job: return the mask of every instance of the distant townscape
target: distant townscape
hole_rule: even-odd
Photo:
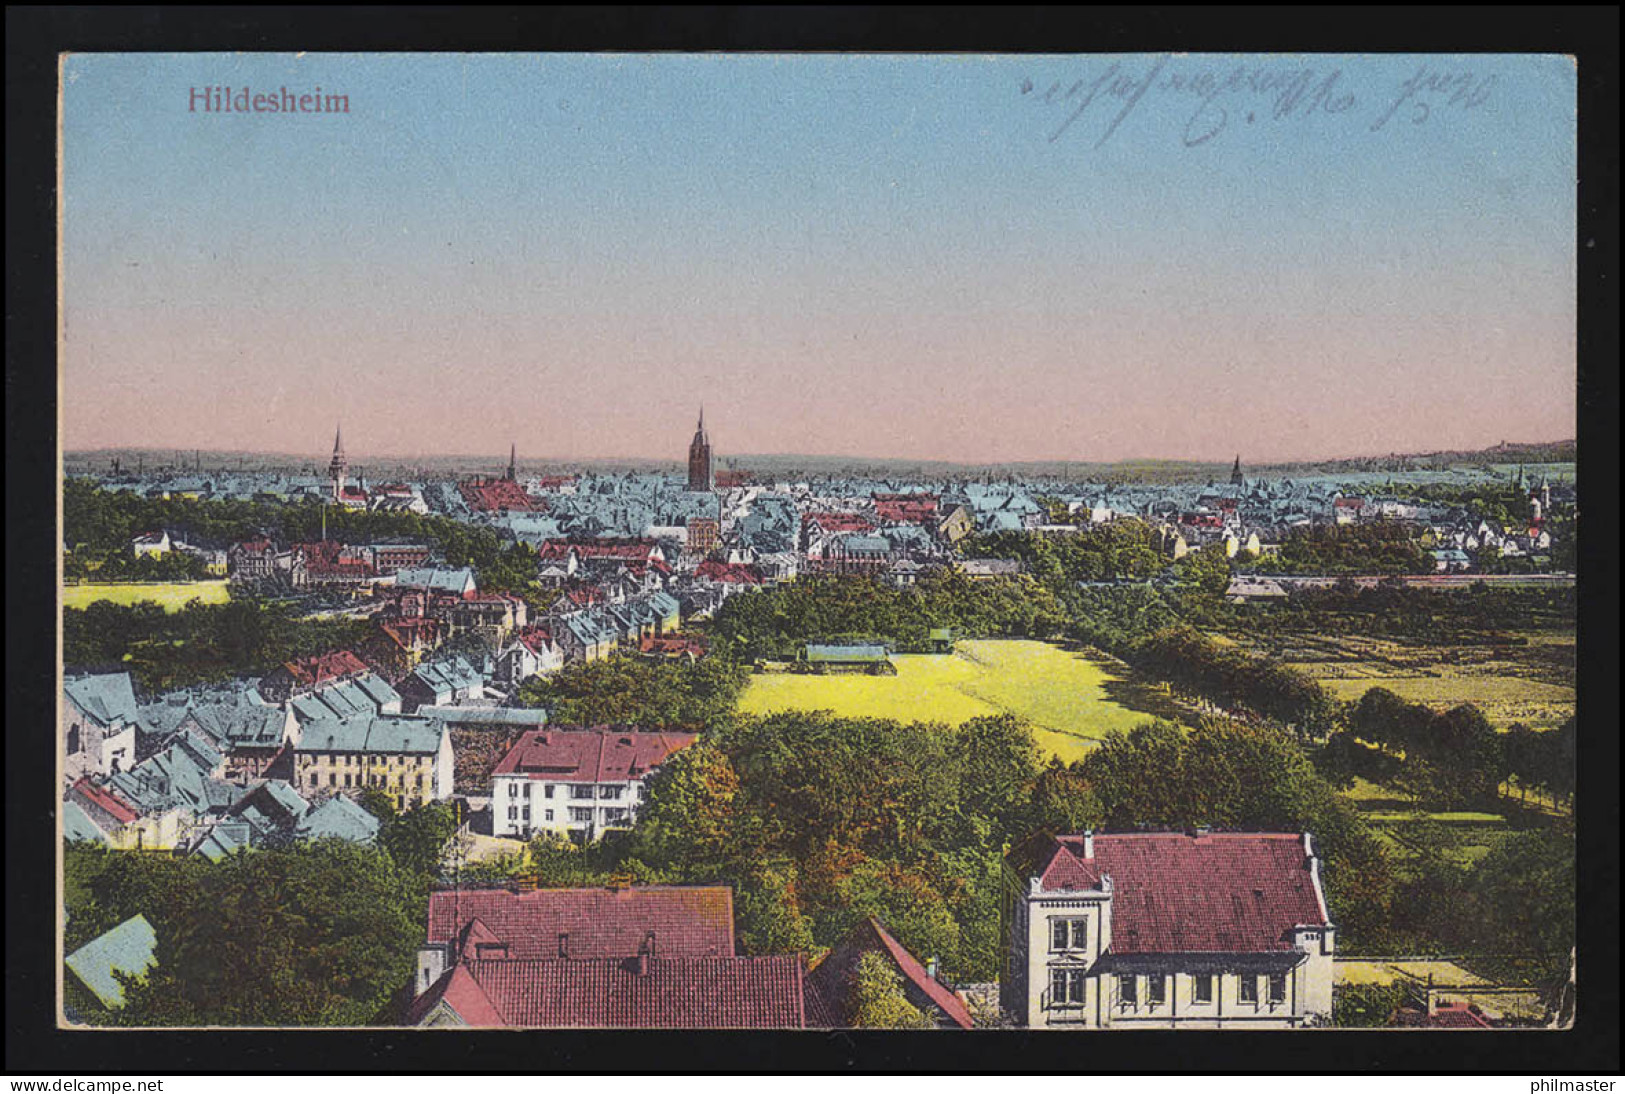
[[[948,474],[934,478],[804,475],[720,465],[702,409],[680,474],[526,468],[516,444],[483,475],[368,478],[336,432],[324,472],[77,463],[64,485],[61,835],[65,842],[65,1018],[80,1024],[756,1028],[1290,1029],[1337,1025],[1485,1028],[1560,1023],[1572,1007],[1575,464],[1476,458],[1408,469],[1342,468],[1263,478],[1236,456],[1227,474],[1202,482]]]

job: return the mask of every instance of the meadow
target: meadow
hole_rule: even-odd
[[[97,583],[67,584],[62,588],[64,608],[83,609],[95,602],[104,601],[124,606],[147,602],[157,603],[170,612],[178,611],[194,598],[206,604],[223,604],[230,600],[228,581],[222,579],[196,582],[162,583]]]
[[[1505,730],[1520,722],[1538,730],[1554,729],[1575,712],[1575,635],[1570,631],[1534,631],[1504,636],[1508,641],[1456,645],[1408,641],[1365,635],[1301,635],[1238,643],[1254,652],[1279,660],[1315,679],[1338,700],[1358,701],[1370,687],[1383,687],[1403,699],[1441,710],[1468,702],[1477,706],[1497,729]]]
[[[840,716],[939,722],[956,725],[975,717],[1014,713],[1032,723],[1040,747],[1068,763],[1080,759],[1112,729],[1129,729],[1149,716],[1112,700],[1106,688],[1122,680],[1115,670],[1085,656],[1044,642],[1017,640],[960,641],[952,655],[893,655],[897,676],[842,674],[823,676],[777,673],[754,674],[739,706],[742,713],[761,715],[788,710],[829,710]]]

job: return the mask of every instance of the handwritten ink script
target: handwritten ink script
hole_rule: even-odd
[[[1188,98],[1196,102],[1180,134],[1185,147],[1197,147],[1216,138],[1234,123],[1249,125],[1321,116],[1369,118],[1368,130],[1375,133],[1397,119],[1421,126],[1441,110],[1471,111],[1490,98],[1498,77],[1469,71],[1447,71],[1425,64],[1391,90],[1365,101],[1356,94],[1342,70],[1270,64],[1238,64],[1227,67],[1187,67],[1184,59],[1164,57],[1140,69],[1114,61],[1094,76],[1037,84],[1029,77],[1021,81],[1020,94],[1056,111],[1060,119],[1048,135],[1049,142],[1059,141],[1085,114],[1108,119],[1093,147],[1103,147],[1148,96]]]

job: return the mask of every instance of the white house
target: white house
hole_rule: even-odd
[[[1000,985],[1002,1006],[1024,1027],[1067,1029],[1258,1029],[1302,1027],[1330,1017],[1335,929],[1329,916],[1310,834],[1199,832],[1040,836],[1012,852],[1006,862],[1007,909],[1005,966]]]
[[[442,721],[406,715],[359,714],[348,717],[314,721],[306,725],[295,748],[294,789],[311,801],[341,794],[355,795],[368,786],[386,792],[406,807],[450,798],[454,790],[454,759],[449,729]]]
[[[550,832],[581,841],[594,839],[606,829],[630,827],[646,794],[646,780],[669,756],[695,741],[693,734],[623,730],[615,727],[581,728],[550,727],[525,733],[492,772],[493,836],[527,839],[538,832]]]

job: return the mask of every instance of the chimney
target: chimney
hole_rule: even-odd
[[[635,960],[635,967],[636,975],[641,976],[648,976],[650,957],[647,952],[638,954]]]
[[[1304,854],[1308,858],[1314,858],[1313,841],[1312,834],[1306,831],[1302,833]]]
[[[1083,834],[1084,859],[1094,859],[1094,833],[1092,829],[1088,829]]]
[[[569,950],[569,932],[560,932],[558,935],[558,955],[561,959],[570,957]]]
[[[1210,834],[1211,828],[1204,824],[1195,826],[1193,830],[1193,836],[1198,839],[1205,837]]]

